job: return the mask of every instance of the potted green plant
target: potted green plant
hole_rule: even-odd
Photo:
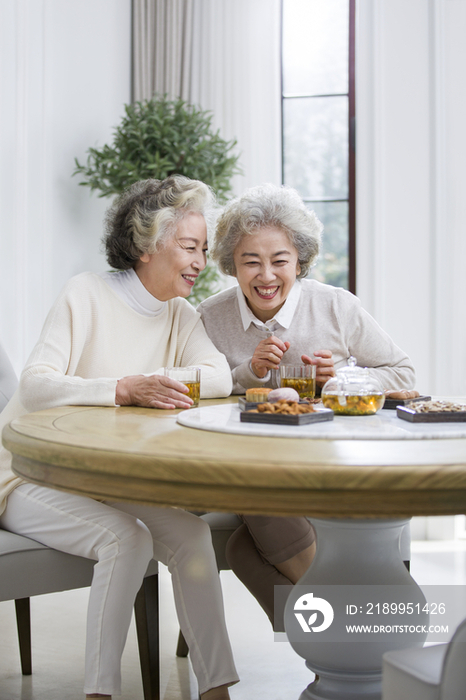
[[[238,164],[239,156],[234,153],[236,140],[227,141],[211,128],[212,116],[210,112],[202,110],[180,99],[171,100],[166,96],[156,96],[152,99],[125,106],[125,114],[119,126],[115,128],[113,143],[99,148],[89,148],[86,164],[82,164],[75,158],[76,167],[73,175],[81,175],[82,179],[79,184],[100,192],[98,197],[108,197],[120,193],[136,181],[150,178],[163,179],[174,174],[179,174],[202,181],[212,187],[220,203],[224,202],[231,191],[231,178],[240,171]],[[218,289],[220,277],[216,267],[208,264],[200,276],[189,299],[194,306]]]

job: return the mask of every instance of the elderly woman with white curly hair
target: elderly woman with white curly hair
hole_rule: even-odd
[[[227,205],[218,221],[211,255],[223,272],[236,278],[238,285],[210,297],[198,307],[208,334],[219,351],[227,357],[232,373],[234,394],[244,394],[249,387],[278,387],[278,368],[282,359],[288,364],[315,364],[317,385],[321,388],[337,367],[344,366],[351,355],[356,356],[358,365],[369,367],[387,390],[410,389],[414,384],[414,371],[410,360],[362,307],[358,299],[348,291],[305,278],[319,253],[322,225],[313,212],[307,209],[297,192],[290,188],[265,185],[250,189]],[[282,629],[283,620],[274,619],[274,586],[295,584],[306,570],[314,556],[315,546],[313,530],[306,518],[269,518],[261,516],[242,516],[244,523],[229,540],[227,554],[233,570],[259,601],[277,630]]]
[[[2,413],[1,426],[29,411],[64,405],[138,406],[160,409],[189,408],[193,403],[184,384],[163,375],[164,366],[201,366],[201,397],[227,397],[232,389],[228,363],[207,337],[199,315],[186,300],[206,262],[207,234],[206,221],[214,207],[214,196],[204,183],[177,176],[166,179],[137,182],[118,198],[107,214],[105,242],[108,263],[115,271],[98,274],[86,272],[69,280],[46,319],[43,331],[21,375],[20,387]],[[84,690],[88,697],[108,697],[121,692],[121,657],[136,595],[152,557],[166,564],[172,575],[174,594],[180,625],[188,645],[202,700],[228,700],[228,686],[238,681],[225,624],[220,584],[209,526],[198,517],[181,509],[150,507],[142,504],[96,500],[26,483],[12,473],[10,452],[0,450],[0,521],[2,528],[28,536],[55,549],[96,560],[88,607]]]

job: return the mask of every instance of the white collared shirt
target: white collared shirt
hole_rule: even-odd
[[[237,287],[237,295],[242,324],[245,332],[252,323],[259,329],[263,329],[270,332],[274,332],[279,326],[285,329],[289,328],[298,305],[301,294],[301,284],[299,280],[296,280],[284,304],[273,318],[264,323],[255,316],[247,304],[246,299],[239,285]]]
[[[145,288],[134,269],[120,271],[99,273],[99,275],[114,291],[119,297],[135,311],[140,314],[145,316],[152,317],[158,316],[164,309],[167,302],[158,300]]]

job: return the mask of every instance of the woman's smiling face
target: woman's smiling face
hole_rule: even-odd
[[[197,277],[206,266],[207,236],[206,224],[203,216],[198,213],[192,212],[184,216],[179,223],[173,236],[169,237],[154,254],[145,253],[135,265],[135,271],[146,289],[155,297],[161,301],[165,301],[177,297],[187,297],[191,292]]]
[[[265,227],[250,235],[244,235],[234,252],[234,261],[236,272],[236,277],[249,306],[256,317],[263,322],[270,320],[284,304],[300,272],[300,267],[298,263],[298,252],[284,231],[274,227]]]

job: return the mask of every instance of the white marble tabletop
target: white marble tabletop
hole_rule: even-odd
[[[251,423],[240,423],[240,410],[237,404],[208,406],[182,411],[176,419],[183,426],[202,430],[243,435],[316,439],[343,440],[404,440],[466,438],[466,423],[428,423],[414,424],[398,418],[395,410],[382,409],[377,414],[370,416],[335,416],[332,421],[313,423],[296,426],[290,425]]]

